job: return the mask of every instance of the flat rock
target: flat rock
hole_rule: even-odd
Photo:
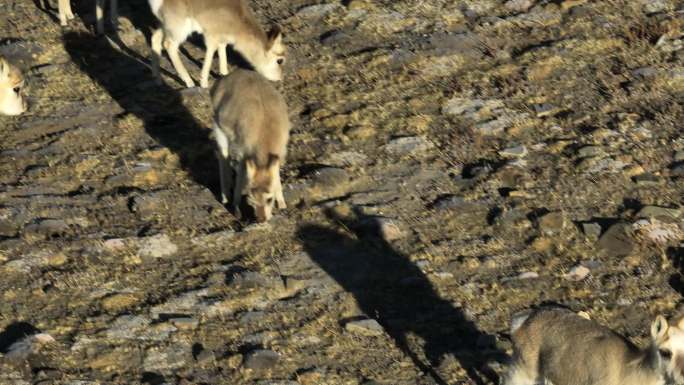
[[[62,236],[69,232],[69,225],[64,220],[58,219],[39,219],[35,223],[27,225],[24,229],[24,235],[31,236],[35,236],[49,238]]]
[[[589,223],[583,223],[582,225],[582,229],[585,235],[591,240],[596,241],[600,237],[602,229],[599,223],[591,222]]]
[[[314,170],[310,175],[311,179],[315,185],[320,186],[326,188],[334,188],[345,185],[349,182],[350,178],[349,173],[345,170],[341,168],[333,167],[325,167]]]
[[[343,7],[337,3],[331,3],[329,4],[320,4],[316,5],[306,6],[297,11],[296,16],[302,18],[321,18],[334,11]]]
[[[671,219],[675,219],[679,218],[682,214],[682,210],[678,208],[668,208],[656,206],[645,206],[637,213],[637,217],[644,218],[652,218]]]
[[[505,8],[511,11],[516,12],[525,12],[531,8],[534,4],[534,0],[509,0],[504,4]]]
[[[417,136],[411,136],[409,137],[402,137],[393,139],[386,145],[382,147],[387,153],[398,156],[417,155],[422,155],[435,146],[432,143],[421,137]]]
[[[372,319],[365,319],[363,320],[351,321],[345,324],[345,329],[350,332],[356,334],[367,336],[378,336],[384,334],[384,329],[376,320]]]
[[[276,352],[271,350],[260,349],[252,351],[246,355],[243,362],[243,366],[248,369],[251,369],[257,371],[269,370],[274,368],[278,363],[280,359],[280,355]]]
[[[336,152],[328,155],[323,161],[326,165],[337,167],[344,167],[365,165],[369,163],[369,158],[364,154],[358,152],[350,151],[343,151],[341,152]]]
[[[612,225],[599,239],[597,245],[597,246],[605,252],[608,257],[622,257],[630,255],[634,249],[634,244],[631,235],[631,225],[623,222]]]
[[[519,146],[510,147],[499,151],[499,155],[503,157],[510,158],[517,158],[527,156],[528,152],[527,148],[523,145],[519,145]]]
[[[370,217],[361,221],[361,226],[365,232],[372,236],[379,236],[387,242],[394,241],[405,237],[409,234],[404,230],[404,226],[397,220],[385,217]]]
[[[564,275],[565,280],[576,281],[580,281],[587,277],[590,273],[590,269],[586,267],[581,265],[576,265],[578,266],[573,267],[569,272]]]
[[[173,343],[175,344],[161,348],[153,348],[147,351],[142,365],[145,370],[151,372],[167,372],[184,367],[191,360],[190,347],[182,343]]]
[[[551,212],[540,217],[538,221],[539,228],[544,234],[549,235],[556,234],[560,232],[565,228],[566,224],[566,220],[565,215],[561,212]]]
[[[154,236],[148,237],[140,240],[139,253],[142,258],[152,258],[154,259],[168,257],[173,255],[178,251],[178,247],[174,244],[166,234],[159,234]]]

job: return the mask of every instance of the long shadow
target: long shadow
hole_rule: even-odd
[[[365,314],[376,319],[395,341],[398,347],[413,360],[416,365],[440,385],[447,385],[435,369],[447,354],[453,355],[467,372],[471,380],[476,384],[497,383],[496,373],[487,368],[487,362],[502,359],[506,355],[494,347],[495,338],[481,331],[472,321],[468,320],[461,309],[455,307],[436,293],[428,279],[406,256],[394,250],[380,235],[379,223],[376,218],[365,216],[357,212],[351,218],[342,218],[329,211],[326,216],[337,225],[333,228],[314,224],[303,225],[298,230],[297,234],[311,258],[346,290],[353,294]],[[410,348],[407,337],[410,332],[424,340],[425,362]]]
[[[182,98],[179,92],[164,84],[157,86],[146,64],[113,48],[106,39],[100,39],[90,34],[73,32],[63,35],[65,48],[75,63],[96,82],[101,85],[126,112],[134,115],[143,121],[146,132],[161,145],[166,147],[179,156],[182,166],[196,182],[216,191],[218,175],[218,168],[214,153],[215,147],[209,137],[209,130],[195,119],[190,111],[184,106]]]

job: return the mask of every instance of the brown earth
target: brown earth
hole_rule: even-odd
[[[681,1],[484,0],[384,1],[355,0],[317,4],[311,0],[251,1],[261,21],[281,24],[289,47],[286,79],[280,86],[288,102],[294,127],[283,178],[289,207],[264,226],[236,220],[217,200],[218,170],[209,133],[210,115],[206,90],[184,89],[165,58],[164,85],[155,85],[148,67],[150,30],[155,24],[145,2],[121,1],[119,30],[105,38],[92,35],[92,2],[83,2],[69,27],[59,27],[53,12],[26,0],[10,0],[0,3],[0,52],[27,70],[31,108],[23,117],[0,119],[0,384],[259,384],[263,385],[374,384],[495,384],[511,347],[507,333],[510,315],[529,306],[555,302],[582,312],[641,343],[655,314],[674,314],[682,293],[684,174],[684,74],[683,5]],[[22,336],[40,331],[55,338],[19,358],[13,352]],[[184,44],[189,71],[197,79],[202,55],[201,38]]]

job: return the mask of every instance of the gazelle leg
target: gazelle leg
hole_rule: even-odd
[[[201,72],[200,85],[203,88],[208,88],[208,82],[214,56],[218,48],[218,44],[210,40],[206,40],[206,53],[205,58]]]
[[[164,44],[173,65],[175,69],[188,88],[194,87],[195,86],[194,82],[187,71],[180,58],[179,53],[179,43],[174,40],[169,39],[167,35],[164,38]]]
[[[227,49],[227,44],[220,44],[218,48],[219,63],[220,69],[220,73],[223,77],[224,76],[228,74]]]

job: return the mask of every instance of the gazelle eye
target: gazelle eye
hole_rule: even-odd
[[[283,58],[279,58],[278,60],[277,58],[277,63],[278,65],[282,65],[284,63],[285,59]]]
[[[271,203],[272,205],[273,199],[274,198],[268,198],[266,201],[266,203],[270,205]]]
[[[14,87],[13,90],[16,94],[19,94],[21,90],[21,86],[16,86],[18,87]]]

